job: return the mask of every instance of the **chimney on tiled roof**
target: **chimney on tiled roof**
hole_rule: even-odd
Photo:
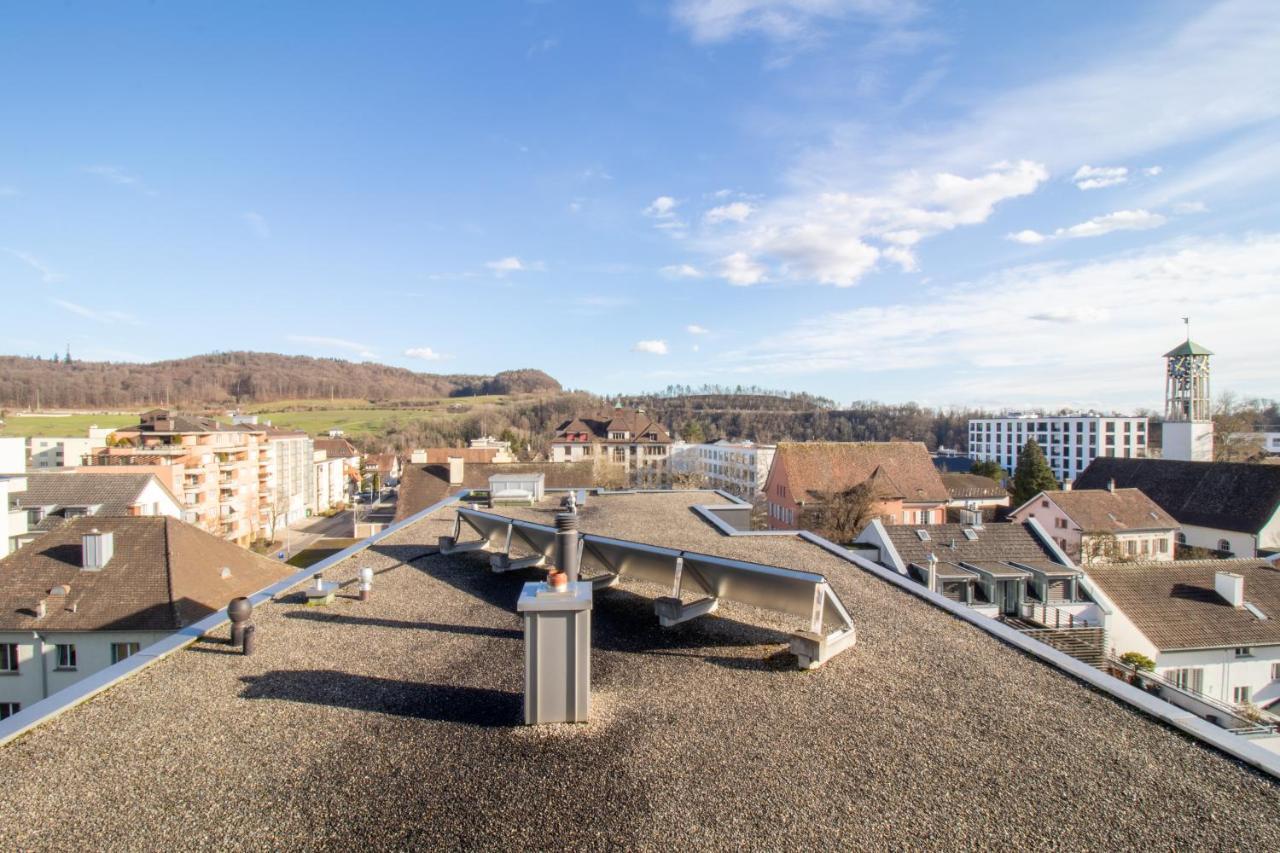
[[[1244,578],[1240,574],[1219,571],[1215,573],[1215,578],[1214,582],[1215,592],[1234,608],[1244,607]]]
[[[82,535],[82,569],[88,571],[99,571],[107,565],[113,556],[113,533],[109,531],[104,533],[95,528],[88,533]]]
[[[449,485],[462,485],[464,478],[464,458],[460,456],[451,456],[447,459],[449,471]]]

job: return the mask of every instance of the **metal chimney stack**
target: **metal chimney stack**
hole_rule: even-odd
[[[579,580],[579,564],[578,553],[579,535],[577,527],[578,521],[576,512],[561,512],[556,515],[556,567],[567,575],[567,580],[570,584],[575,583]]]

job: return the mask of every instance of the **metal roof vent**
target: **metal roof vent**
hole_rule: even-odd
[[[231,579],[232,573],[229,567],[223,566],[220,571],[220,576],[222,580]]]
[[[113,533],[109,531],[104,533],[95,528],[82,536],[82,569],[88,571],[99,571],[107,565],[113,556]]]

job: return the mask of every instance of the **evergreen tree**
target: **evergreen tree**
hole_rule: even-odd
[[[1058,490],[1059,486],[1041,448],[1033,438],[1027,442],[1021,450],[1014,474],[1012,488],[1012,505],[1017,507],[1041,491],[1051,491]]]
[[[997,482],[1001,482],[1007,478],[1008,474],[1001,467],[998,463],[992,460],[981,460],[973,463],[970,470],[972,474],[989,478]]]

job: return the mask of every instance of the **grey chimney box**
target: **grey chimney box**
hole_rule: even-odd
[[[1244,606],[1244,578],[1240,574],[1219,571],[1215,573],[1214,586],[1215,592],[1233,607],[1239,608]]]
[[[109,531],[104,533],[95,528],[88,533],[82,535],[82,569],[88,571],[99,571],[107,565],[113,556],[113,533]]]
[[[449,474],[449,485],[462,485],[464,478],[464,458],[460,456],[451,456],[447,458]]]

